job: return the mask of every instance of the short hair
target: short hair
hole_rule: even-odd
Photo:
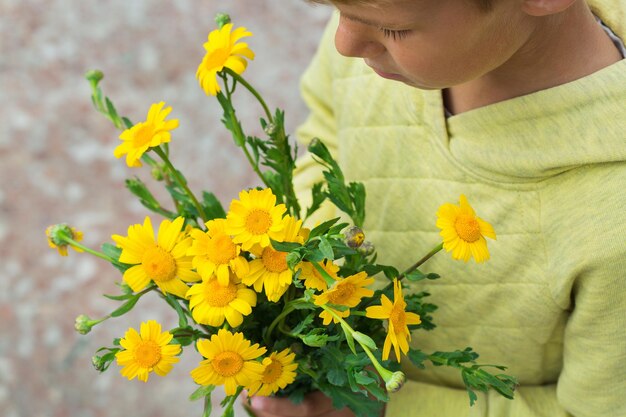
[[[392,2],[394,0],[305,0],[310,3],[327,4],[332,4],[355,5],[371,5],[384,6]],[[480,10],[484,11],[488,11],[492,8],[494,0],[466,0],[473,2],[478,6]]]

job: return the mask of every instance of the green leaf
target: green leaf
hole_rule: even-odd
[[[421,350],[415,349],[410,348],[408,352],[407,356],[414,365],[421,369],[425,369],[425,365],[423,363],[423,362],[428,359],[428,355],[422,352]]]
[[[271,245],[274,250],[282,252],[290,252],[303,246],[299,243],[295,242],[279,242],[272,239],[271,241]]]
[[[347,382],[347,375],[345,370],[341,368],[333,368],[328,371],[326,376],[329,382],[334,385],[341,386],[345,385]]]
[[[333,260],[334,260],[334,254],[332,246],[326,238],[322,237],[320,239],[319,248],[321,252],[324,259]]]
[[[207,385],[205,386],[201,386],[198,388],[190,395],[189,400],[191,401],[195,401],[203,398],[211,394],[215,387],[214,385]]]
[[[118,317],[126,313],[132,309],[140,298],[140,295],[134,295],[132,298],[110,314],[111,317]]]
[[[207,192],[206,191],[202,193],[203,197],[202,206],[207,220],[210,220],[218,218],[226,218],[226,213],[221,203],[213,193]]]
[[[376,417],[380,416],[382,410],[383,404],[375,399],[369,398],[364,395],[354,393],[349,387],[341,386],[341,387],[330,384],[320,384],[320,388],[327,396],[331,398],[334,408],[339,409],[347,406],[349,408],[355,413],[356,417]]]
[[[315,237],[322,235],[328,231],[340,218],[338,217],[324,222],[320,224],[312,229],[309,235],[309,240]]]
[[[293,335],[298,335],[303,332],[306,327],[313,323],[315,315],[314,313],[310,313],[305,319],[298,323],[298,325],[292,329],[290,333]]]
[[[102,250],[105,255],[116,260],[119,260],[120,254],[121,256],[122,249],[110,243],[103,243],[101,247]]]
[[[377,350],[378,348],[375,343],[373,339],[369,336],[363,333],[356,331],[355,330],[352,334],[355,340],[361,344],[366,346],[372,350]]]
[[[307,346],[316,347],[321,347],[326,346],[328,342],[337,340],[339,336],[333,336],[323,333],[324,329],[317,328],[305,335],[297,335]]]
[[[187,317],[184,311],[180,305],[177,299],[170,294],[163,295],[163,297],[170,306],[174,308],[178,315],[179,319],[179,327],[187,327],[188,325]]]
[[[422,272],[416,269],[405,276],[406,279],[410,281],[415,282],[425,279],[426,279],[426,275],[422,273]]]
[[[312,201],[311,206],[307,209],[305,218],[307,218],[320,208],[321,205],[326,198],[326,194],[322,191],[323,183],[319,182],[314,184],[311,191],[312,195]]]
[[[103,294],[103,296],[109,299],[117,301],[123,301],[133,297],[133,296],[132,292],[131,294],[127,294],[117,295],[118,296],[113,295]]]
[[[346,326],[343,322],[341,322],[341,326],[343,330],[345,335],[346,341],[349,347],[353,354],[357,354],[354,341],[351,330],[348,328]]]

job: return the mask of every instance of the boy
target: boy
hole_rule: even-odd
[[[521,383],[512,402],[494,393],[483,395],[471,409],[458,372],[444,367],[419,370],[402,361],[409,380],[386,406],[387,417],[567,417],[626,417],[626,77],[623,41],[626,37],[626,1],[620,0],[462,0],[333,0],[338,11],[303,82],[303,94],[313,113],[298,133],[304,142],[317,135],[333,149],[349,180],[364,182],[368,194],[365,233],[378,249],[379,262],[405,268],[441,240],[433,218],[438,206],[465,194],[479,215],[494,226],[499,240],[490,243],[491,258],[486,264],[462,263],[440,253],[424,267],[442,275],[442,280],[416,285],[414,290],[427,290],[439,308],[434,317],[439,326],[433,333],[415,332],[412,345],[427,352],[472,346],[481,355],[480,362],[505,364]],[[350,410],[334,410],[326,397],[316,392],[300,406],[275,398],[253,398],[252,405],[257,416],[351,416]],[[299,179],[304,190],[318,178],[311,161],[302,161]]]

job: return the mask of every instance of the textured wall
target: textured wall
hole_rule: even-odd
[[[47,225],[67,221],[85,233],[84,243],[96,247],[116,233],[125,234],[128,224],[142,221],[147,212],[123,187],[124,179],[136,175],[155,186],[146,170],[132,170],[111,154],[119,139],[114,127],[91,108],[88,85],[82,75],[91,67],[104,70],[103,90],[115,102],[120,113],[138,122],[144,118],[150,104],[162,100],[173,107],[172,117],[179,118],[181,127],[173,133],[172,160],[188,177],[193,190],[212,190],[226,203],[244,187],[258,184],[218,120],[220,115],[215,101],[203,94],[193,76],[203,54],[202,46],[217,11],[229,12],[237,24],[246,26],[256,35],[247,41],[257,54],[246,75],[265,96],[272,107],[287,108],[288,128],[291,132],[307,113],[297,94],[298,78],[312,55],[330,9],[306,5],[303,0],[178,0],[174,1],[112,0],[101,2],[85,0],[0,0],[0,240],[0,415],[4,417],[119,416],[200,416],[201,406],[186,399],[196,386],[187,374],[201,359],[192,349],[165,379],[153,375],[146,384],[121,378],[116,365],[102,375],[93,370],[89,362],[96,349],[123,335],[126,329],[152,317],[174,327],[177,318],[154,297],[141,300],[134,312],[96,328],[88,337],[73,332],[74,318],[82,312],[96,318],[110,312],[117,304],[100,296],[104,293],[115,293],[119,275],[110,265],[88,255],[71,252],[69,258],[62,258],[48,247],[43,233]],[[250,101],[238,111],[247,126],[254,125],[260,113]]]

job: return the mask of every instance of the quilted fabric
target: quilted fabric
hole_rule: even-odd
[[[400,417],[515,417],[626,417],[626,133],[626,60],[571,83],[445,118],[440,91],[421,91],[377,76],[359,60],[339,57],[331,41],[336,23],[331,22],[319,51],[303,79],[303,96],[312,109],[310,118],[297,132],[303,143],[318,136],[333,149],[348,179],[363,182],[367,191],[366,235],[377,247],[380,262],[406,268],[440,241],[435,224],[436,209],[445,202],[458,203],[459,194],[465,194],[479,216],[493,224],[499,239],[488,242],[492,259],[484,264],[462,263],[441,252],[423,268],[443,275],[440,280],[412,285],[410,290],[431,292],[431,301],[440,306],[434,317],[438,328],[433,332],[415,332],[412,345],[425,351],[450,350],[471,346],[481,354],[479,362],[505,364],[521,383],[513,402],[492,393],[482,395],[471,409],[458,372],[447,368],[416,369],[404,362],[409,381],[387,406],[387,416]],[[626,39],[626,5],[623,0],[593,1],[594,10],[622,39]],[[304,193],[319,177],[319,169],[306,156],[301,160],[297,180]],[[333,216],[328,207],[322,216]]]

